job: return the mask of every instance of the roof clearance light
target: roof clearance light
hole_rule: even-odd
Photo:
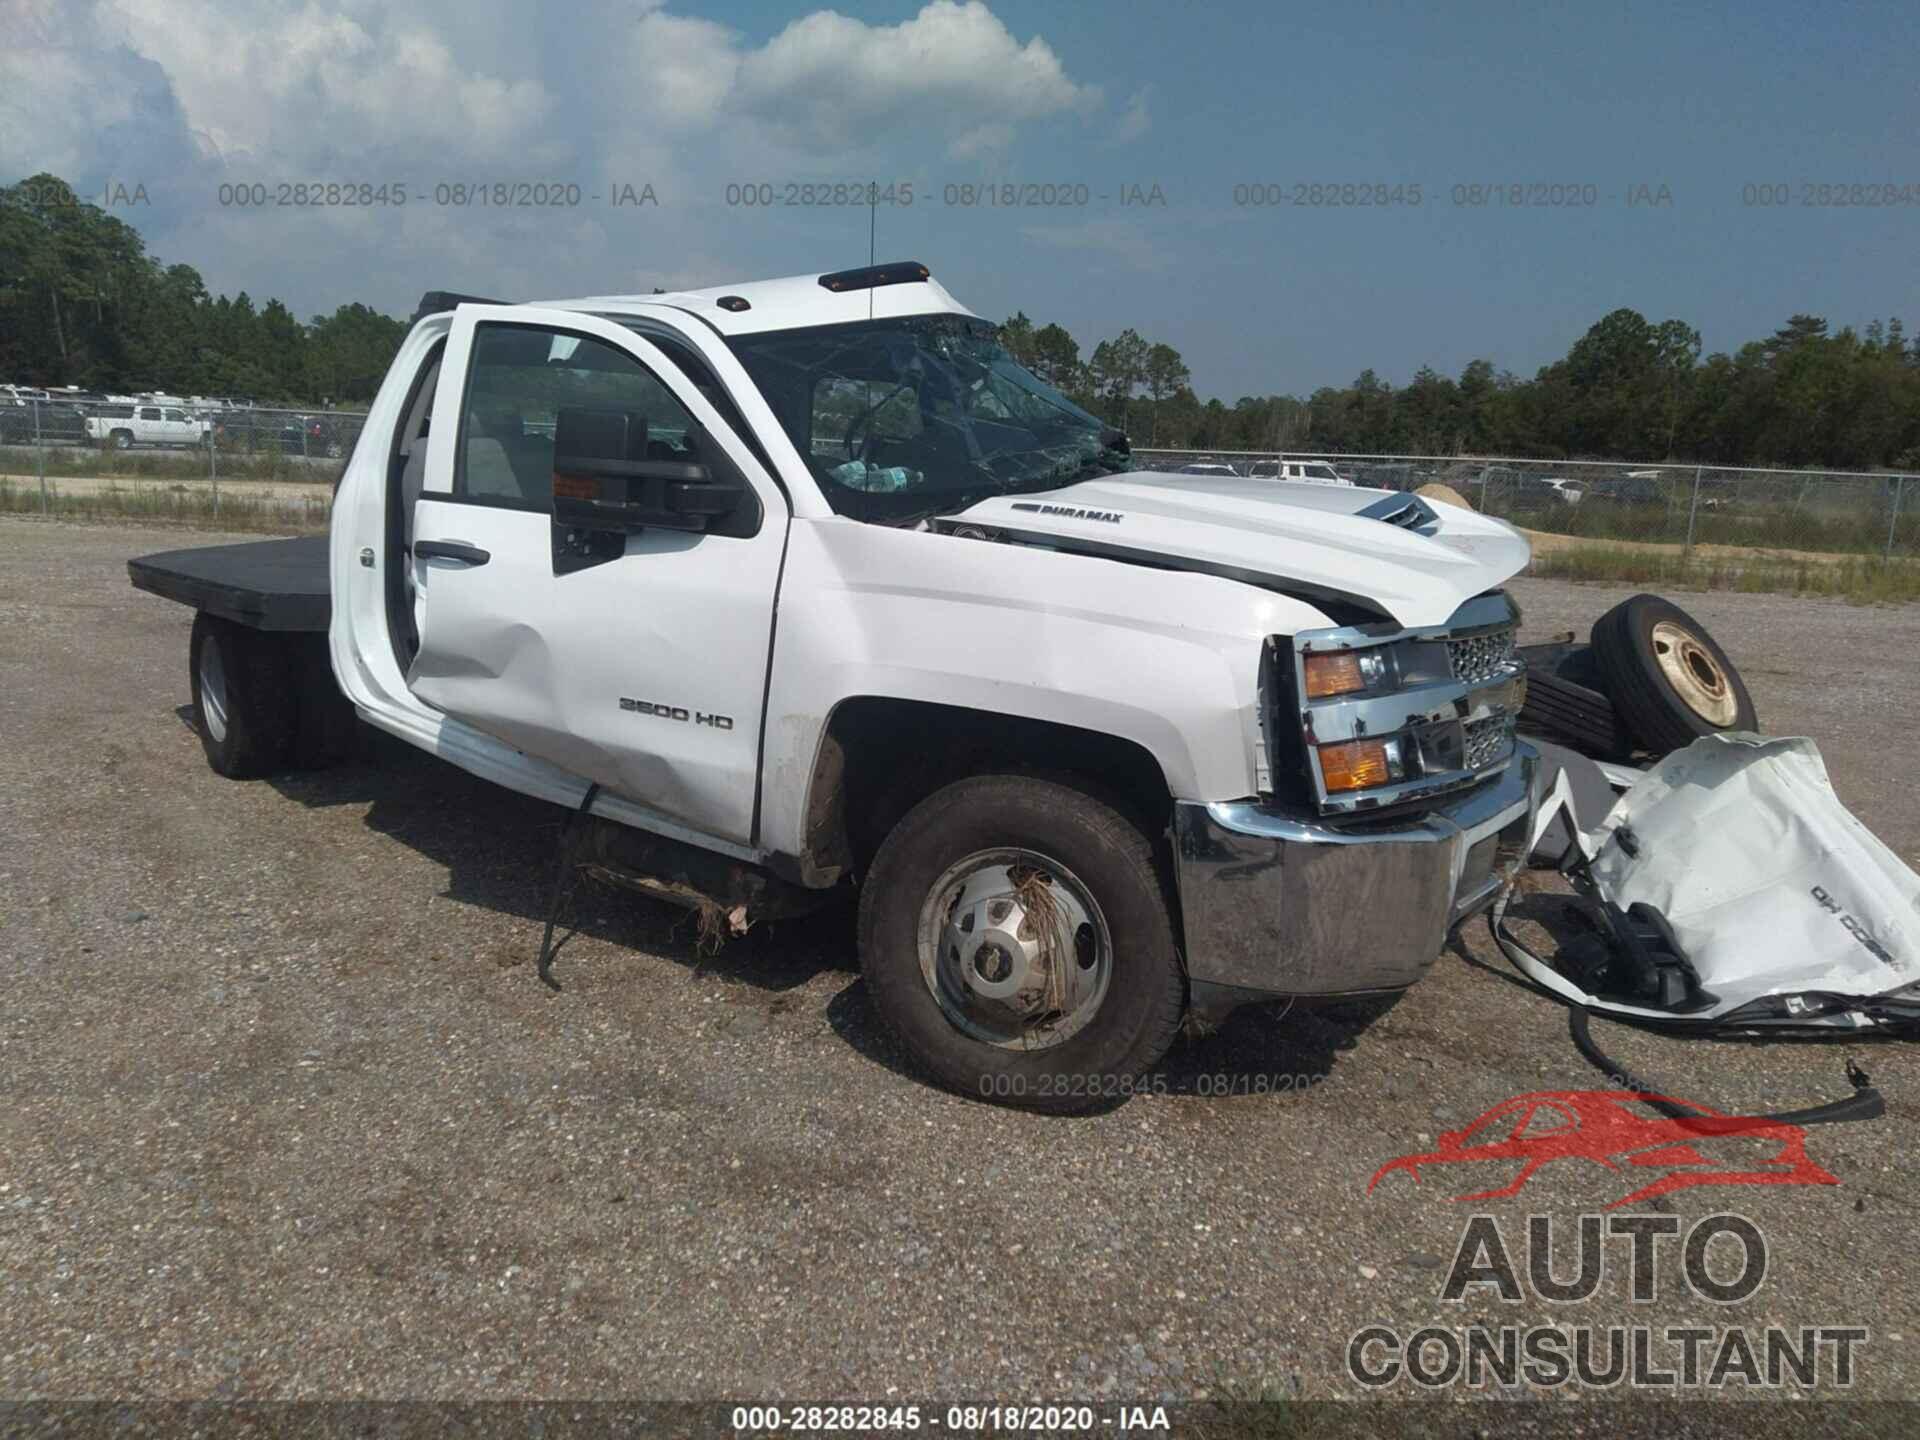
[[[824,288],[836,293],[880,287],[893,284],[922,282],[930,279],[930,271],[925,265],[914,261],[901,261],[820,275],[818,283]]]
[[[727,295],[718,298],[715,303],[722,309],[731,312],[744,312],[751,308],[750,303],[746,298],[738,295]]]

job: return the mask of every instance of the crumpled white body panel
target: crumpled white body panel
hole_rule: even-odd
[[[1715,1006],[1686,1016],[1619,1004],[1586,994],[1496,926],[1503,949],[1534,981],[1577,1003],[1602,1011],[1681,1022],[1713,1021],[1758,998],[1812,994],[1867,999],[1920,983],[1920,878],[1843,806],[1833,792],[1817,747],[1810,739],[1731,734],[1706,737],[1669,756],[1622,796],[1599,826],[1576,834],[1600,897],[1624,908],[1643,901],[1664,913]],[[1536,836],[1566,799],[1563,780],[1542,805]],[[1839,1024],[1871,1023],[1855,1014]],[[1630,831],[1631,848],[1618,840],[1623,829]]]

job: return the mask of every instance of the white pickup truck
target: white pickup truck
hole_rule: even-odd
[[[211,421],[198,418],[179,406],[140,402],[105,406],[85,419],[85,436],[88,443],[128,450],[136,445],[202,447],[211,443],[212,431]]]
[[[588,814],[573,857],[607,876],[744,926],[858,889],[858,950],[874,1008],[932,1077],[963,1092],[1041,1109],[1084,1109],[1141,1086],[1183,1023],[1271,997],[1387,999],[1425,974],[1454,923],[1492,899],[1519,860],[1535,797],[1535,754],[1513,736],[1522,688],[1514,605],[1499,586],[1527,561],[1526,541],[1501,521],[1383,491],[1130,471],[1127,439],[1017,365],[982,322],[912,262],[683,293],[508,304],[430,293],[385,380],[338,488],[329,537],[174,552],[131,562],[135,585],[198,606],[189,668],[195,715],[213,768],[233,777],[324,759],[352,714],[480,776]]]

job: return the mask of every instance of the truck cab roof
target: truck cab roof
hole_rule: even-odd
[[[656,294],[606,295],[525,303],[604,314],[642,314],[661,307],[698,315],[724,336],[742,335],[920,315],[951,314],[977,318],[915,262],[904,260],[848,271],[807,274]]]

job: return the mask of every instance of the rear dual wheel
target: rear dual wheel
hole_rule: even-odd
[[[190,670],[194,718],[209,764],[218,774],[235,779],[255,778],[283,769],[291,752],[298,721],[297,698],[285,654],[274,638],[200,611],[196,616],[190,642]]]
[[[863,884],[859,925],[862,968],[876,1010],[897,1041],[939,1082],[961,1093],[1043,1111],[1068,1114],[1122,1098],[1168,1050],[1185,1010],[1185,988],[1165,887],[1146,836],[1115,809],[1066,784],[1018,776],[986,776],[950,784],[918,804],[887,835]]]
[[[193,623],[189,657],[194,722],[212,770],[228,778],[251,779],[292,769],[321,769],[349,755],[358,735],[354,711],[334,680],[323,636],[261,632],[200,612]]]

